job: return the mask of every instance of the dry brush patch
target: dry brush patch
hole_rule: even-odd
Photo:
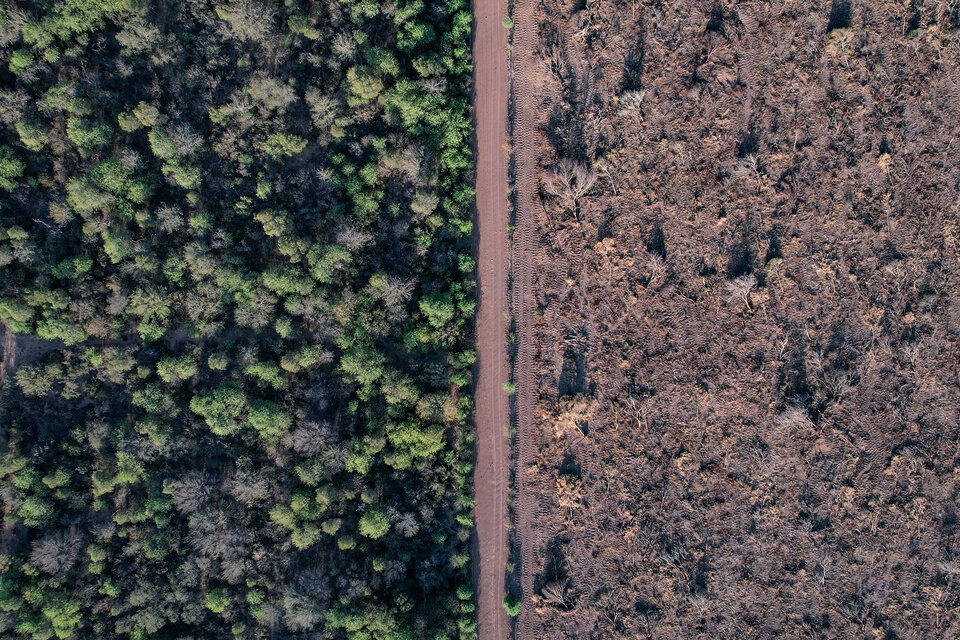
[[[544,637],[663,638],[949,638],[960,633],[957,559],[958,354],[957,249],[958,168],[953,160],[960,92],[957,7],[943,3],[790,3],[773,7],[753,3],[547,2],[540,4],[538,101],[539,235],[537,287],[538,425],[535,461],[520,470],[543,505],[533,524],[542,537],[530,600],[536,632]]]

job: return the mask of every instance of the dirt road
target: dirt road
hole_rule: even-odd
[[[475,111],[477,146],[476,202],[477,210],[479,304],[477,316],[477,339],[478,363],[476,389],[477,453],[475,476],[476,541],[474,562],[478,604],[478,631],[480,640],[506,640],[510,634],[509,620],[502,605],[508,552],[508,535],[506,527],[510,456],[508,435],[509,417],[509,398],[501,385],[509,379],[509,363],[506,344],[509,320],[507,291],[509,210],[508,199],[507,107],[509,94],[508,31],[502,24],[508,13],[507,0],[474,0]]]
[[[3,334],[2,351],[2,364],[0,364],[0,381],[4,380],[7,375],[11,375],[15,370],[16,346],[16,337],[13,332],[0,325],[0,330]]]
[[[513,102],[514,108],[512,138],[514,158],[514,186],[516,194],[515,230],[513,238],[512,274],[513,281],[512,302],[517,341],[517,353],[514,365],[516,388],[516,464],[515,499],[516,525],[520,549],[520,581],[522,605],[516,630],[516,640],[533,640],[535,629],[535,614],[532,607],[533,583],[540,543],[533,524],[538,506],[537,494],[531,485],[532,479],[526,472],[535,459],[535,426],[534,408],[537,398],[537,384],[534,336],[536,318],[534,282],[537,241],[537,164],[535,130],[536,98],[534,77],[537,31],[536,14],[537,2],[524,0],[514,3],[511,59],[513,67]]]

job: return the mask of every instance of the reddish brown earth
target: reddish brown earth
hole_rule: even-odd
[[[508,205],[507,108],[509,89],[509,76],[507,59],[508,31],[502,24],[507,14],[506,0],[478,0],[474,5],[475,23],[474,57],[475,61],[475,109],[477,144],[476,200],[477,210],[479,305],[477,319],[477,339],[478,361],[476,388],[477,451],[475,477],[476,542],[474,563],[478,605],[478,631],[480,640],[503,640],[510,634],[510,625],[502,604],[508,551],[506,524],[510,460],[508,435],[509,417],[509,399],[502,385],[510,379],[506,342],[508,330],[507,274],[508,252]]]

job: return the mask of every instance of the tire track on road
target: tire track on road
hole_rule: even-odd
[[[536,563],[540,542],[535,529],[537,498],[534,482],[527,471],[536,459],[534,406],[538,398],[534,336],[535,322],[535,255],[537,248],[537,212],[536,99],[533,66],[536,62],[537,41],[536,0],[518,0],[513,7],[513,37],[511,51],[514,117],[512,135],[516,205],[512,263],[512,305],[518,344],[514,367],[516,387],[516,449],[515,500],[516,524],[520,550],[520,574],[522,605],[516,630],[517,640],[533,640],[536,627],[532,601]]]

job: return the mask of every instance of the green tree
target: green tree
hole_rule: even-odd
[[[67,134],[69,138],[76,146],[82,156],[88,156],[94,149],[109,144],[113,129],[106,123],[101,121],[91,121],[76,117],[70,117],[67,122]]]
[[[232,600],[226,590],[218,587],[209,591],[205,597],[205,606],[214,613],[223,613],[229,605]]]
[[[340,363],[341,370],[366,388],[383,376],[386,359],[383,354],[371,347],[354,347],[343,354]]]
[[[24,163],[14,155],[13,150],[7,146],[0,146],[0,187],[8,191],[15,189],[17,185],[15,179],[22,176],[25,168]]]
[[[338,269],[347,269],[352,263],[353,259],[351,253],[341,245],[334,244],[326,246],[314,245],[307,255],[311,276],[319,282],[324,283],[331,283],[335,273]]]
[[[419,305],[420,309],[427,318],[428,322],[436,329],[441,329],[455,317],[455,308],[451,296],[449,292],[435,292],[420,300]]]
[[[347,73],[347,83],[350,94],[357,103],[369,102],[376,99],[380,94],[383,89],[383,84],[374,71],[367,67],[360,66],[350,67]]]
[[[161,127],[153,126],[148,133],[148,139],[152,152],[159,158],[166,160],[173,158],[177,155],[177,151],[173,141]]]
[[[16,333],[26,334],[30,332],[31,328],[31,321],[35,312],[32,307],[18,300],[11,298],[0,298],[0,321],[8,328]]]
[[[51,523],[55,514],[55,510],[53,504],[48,500],[38,495],[31,495],[24,499],[19,509],[18,514],[25,524],[32,527],[43,527]]]
[[[50,140],[48,135],[40,128],[23,121],[18,121],[15,126],[21,141],[28,150],[36,152],[40,151],[49,144]]]
[[[17,49],[12,53],[8,67],[11,73],[15,75],[19,75],[34,62],[33,56],[29,50],[23,49]]]
[[[171,175],[176,183],[184,189],[196,189],[202,184],[202,171],[197,167],[184,164],[176,159],[163,163],[162,169],[164,173]]]
[[[191,399],[190,409],[204,418],[206,423],[216,435],[227,436],[237,432],[243,424],[240,418],[248,406],[243,391],[237,383],[226,382],[213,389],[201,391]]]
[[[390,524],[385,511],[380,508],[373,508],[364,513],[359,520],[358,532],[362,535],[369,538],[376,539],[382,538],[389,530]]]
[[[162,117],[159,110],[154,106],[141,101],[137,106],[132,109],[132,114],[139,122],[143,127],[153,127],[160,123]]]
[[[42,612],[44,616],[50,623],[57,638],[64,639],[72,637],[75,631],[83,619],[80,602],[66,595],[51,592],[44,595]]]
[[[262,362],[249,365],[244,369],[245,373],[254,378],[263,386],[277,390],[283,389],[284,385],[284,381],[277,366],[273,363]]]
[[[312,40],[318,40],[321,36],[320,31],[312,26],[308,18],[295,15],[288,18],[288,25],[290,30]]]
[[[263,145],[263,151],[271,158],[275,160],[281,158],[295,155],[303,151],[307,144],[306,140],[298,136],[288,133],[280,132],[269,135],[266,139]]]
[[[110,158],[95,165],[91,168],[89,174],[93,183],[100,188],[116,195],[123,195],[127,192],[130,175],[130,171],[123,165],[119,159],[114,158]]]
[[[54,267],[51,271],[54,276],[61,279],[77,279],[82,275],[88,273],[93,268],[93,260],[87,256],[72,256],[63,260]]]
[[[270,443],[275,442],[278,438],[289,430],[292,424],[292,417],[273,402],[264,400],[255,400],[250,403],[249,414],[249,423],[266,442]]]
[[[160,360],[157,364],[157,373],[161,379],[168,383],[175,384],[189,379],[196,375],[198,371],[196,360],[192,355],[185,355],[175,358],[165,358]]]

